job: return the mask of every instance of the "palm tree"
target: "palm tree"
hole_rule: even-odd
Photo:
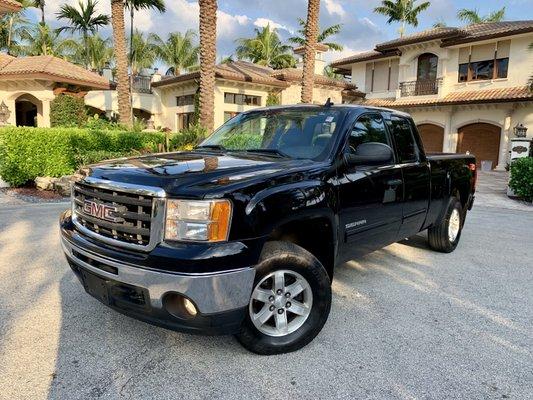
[[[64,3],[57,14],[58,18],[68,20],[71,24],[59,28],[58,31],[60,32],[81,33],[86,48],[88,48],[88,40],[89,34],[95,34],[99,28],[109,24],[109,16],[104,14],[97,14],[96,7],[99,1],[95,0],[87,0],[86,4],[82,0],[78,0],[78,5],[79,9],[73,6]],[[86,67],[89,67],[90,62],[88,53],[86,50]]]
[[[126,0],[126,6],[130,12],[130,55],[129,53],[130,64],[131,66],[133,56],[131,51],[134,49],[134,45],[133,40],[135,36],[134,29],[134,20],[135,12],[139,11],[143,9],[155,9],[162,13],[166,11],[164,0]]]
[[[72,40],[66,43],[71,53],[67,57],[68,60],[76,64],[85,65],[88,57],[89,63],[88,65],[91,70],[101,72],[105,67],[107,65],[111,64],[113,57],[112,39],[108,38],[102,38],[99,34],[95,34],[88,37],[87,43],[83,40]]]
[[[303,60],[302,88],[301,95],[301,103],[312,103],[313,97],[314,76],[315,68],[315,59],[316,45],[319,32],[319,20],[320,0],[308,0],[307,20],[305,26],[305,50]]]
[[[69,39],[65,40],[61,38],[60,33],[52,29],[47,24],[38,23],[23,32],[21,38],[26,44],[18,46],[18,54],[29,56],[50,55],[58,57],[64,57],[68,49],[71,48],[72,44]]]
[[[339,33],[342,28],[342,24],[336,24],[326,28],[321,32],[319,34],[317,38],[317,42],[328,46],[331,50],[338,51],[342,51],[344,47],[340,44],[335,42],[327,42],[326,40],[330,37]],[[290,37],[288,40],[293,43],[300,46],[305,46],[305,31],[306,21],[298,17],[298,24],[300,25],[300,29],[297,30],[298,36]]]
[[[159,36],[153,35],[158,58],[169,67],[166,75],[179,75],[184,70],[189,70],[198,65],[199,47],[195,44],[196,32],[192,30],[187,30],[184,35],[180,32],[174,32],[169,34],[166,41],[162,40]]]
[[[500,10],[494,11],[484,16],[479,16],[478,10],[474,9],[461,9],[457,12],[457,16],[460,20],[469,24],[473,24],[489,22],[497,22],[502,21],[505,17],[505,12],[506,8],[502,7]]]
[[[260,29],[256,27],[255,32],[255,37],[251,38],[245,38],[237,39],[238,46],[236,50],[237,59],[247,59],[255,63],[277,69],[287,68],[295,66],[296,62],[292,54],[292,46],[282,44],[276,29],[268,25]]]
[[[131,94],[130,90],[128,72],[128,59],[127,55],[124,19],[124,9],[125,7],[124,0],[111,0],[111,21],[112,25],[116,64],[116,71],[118,106],[120,121],[124,126],[132,126]]]
[[[199,94],[199,109],[200,125],[211,133],[214,127],[214,101],[216,56],[217,0],[199,0],[199,4],[200,16],[199,21],[200,43],[200,71]]]
[[[22,6],[22,10],[14,13],[9,13],[0,19],[0,49],[5,49],[8,55],[16,55],[20,39],[29,29],[29,23],[24,14],[25,9],[31,6],[30,0],[24,0],[19,2]]]
[[[533,91],[533,75],[531,75],[529,79],[528,86],[530,91]],[[530,51],[533,51],[533,42],[531,43],[530,43],[528,48],[529,48]]]
[[[148,68],[152,67],[157,57],[157,52],[156,35],[152,34],[145,35],[138,30],[135,30],[132,38],[130,38],[130,59],[131,75],[138,75],[142,69]]]
[[[33,7],[38,8],[40,9],[41,15],[41,22],[39,22],[43,25],[45,25],[45,7],[46,3],[45,0],[33,0]]]
[[[430,2],[426,1],[420,4],[415,6],[416,0],[397,0],[393,1],[389,0],[382,0],[381,5],[375,8],[374,12],[384,15],[388,17],[387,23],[391,23],[396,21],[401,23],[401,27],[399,29],[400,37],[404,36],[406,23],[415,27],[418,26],[418,15],[430,6]]]

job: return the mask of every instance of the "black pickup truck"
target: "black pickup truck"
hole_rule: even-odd
[[[327,320],[331,305],[331,284],[335,266],[368,252],[427,230],[430,248],[443,252],[452,252],[458,244],[467,211],[473,206],[476,175],[475,157],[469,155],[425,155],[415,124],[408,115],[397,111],[360,106],[330,105],[322,106],[305,105],[265,108],[243,113],[228,121],[191,152],[164,153],[105,162],[85,168],[81,177],[72,187],[72,208],[61,215],[60,222],[63,249],[70,265],[88,293],[117,311],[153,324],[185,332],[211,334],[235,334],[244,347],[259,354],[273,354],[297,350],[311,341],[320,331]]]

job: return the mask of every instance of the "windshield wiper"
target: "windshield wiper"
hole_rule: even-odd
[[[261,153],[265,154],[274,155],[281,157],[287,158],[291,158],[291,156],[290,156],[284,152],[278,149],[248,149],[242,151],[253,153]]]
[[[228,150],[223,146],[218,144],[206,144],[208,145],[197,146],[196,145],[195,150],[200,149],[207,149],[224,151]]]

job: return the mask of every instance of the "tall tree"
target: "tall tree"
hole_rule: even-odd
[[[26,8],[31,7],[33,3],[29,0],[22,0],[20,3],[22,7],[20,11],[7,14],[0,18],[0,49],[6,50],[7,54],[13,55],[17,55],[18,47],[21,43],[20,40],[30,28],[29,22],[25,16],[25,12]]]
[[[505,12],[506,8],[502,7],[500,10],[494,11],[486,15],[482,16],[479,14],[478,10],[474,9],[461,9],[457,12],[457,16],[460,20],[469,24],[473,24],[489,22],[497,22],[502,21],[505,17]]]
[[[67,57],[68,60],[76,64],[85,65],[87,61],[87,55],[89,62],[89,69],[100,72],[105,68],[105,66],[111,63],[113,59],[113,55],[112,40],[109,38],[104,38],[97,34],[88,36],[88,41],[72,39],[66,43],[69,49],[69,54]]]
[[[210,132],[214,129],[214,98],[216,65],[217,9],[217,0],[199,0],[199,6],[200,12],[199,21],[200,43],[200,74],[199,93],[200,125]]]
[[[81,33],[86,48],[88,48],[88,40],[89,34],[95,34],[99,28],[109,24],[109,16],[104,14],[99,14],[96,9],[98,2],[97,0],[87,0],[84,4],[84,0],[78,0],[78,8],[67,4],[62,5],[57,15],[59,19],[64,19],[69,21],[69,25],[58,28],[59,32]],[[90,61],[88,52],[86,50],[86,67],[89,67]]]
[[[50,55],[58,57],[64,57],[68,51],[72,44],[70,39],[62,39],[59,32],[50,28],[48,25],[39,23],[32,26],[21,35],[21,39],[26,43],[19,46],[17,54],[29,56]]]
[[[156,40],[157,36],[153,34],[149,34],[145,36],[142,32],[136,29],[130,41],[130,61],[131,75],[138,75],[141,71],[143,69],[152,67],[157,57],[158,51]]]
[[[46,3],[45,0],[33,0],[33,5],[35,8],[39,8],[41,13],[41,22],[39,22],[43,25],[45,25],[45,7]]]
[[[280,39],[275,28],[271,28],[269,24],[261,29],[255,28],[255,37],[237,39],[238,46],[236,50],[236,54],[239,59],[247,59],[255,63],[277,69],[292,67],[297,63],[293,56],[291,46],[283,44]]]
[[[319,30],[319,22],[320,0],[308,0],[307,20],[305,26],[305,49],[303,61],[302,87],[301,96],[301,103],[312,103],[313,97],[315,62],[316,46]]]
[[[155,9],[162,13],[166,11],[164,0],[126,0],[126,6],[130,12],[130,51],[129,55],[130,63],[131,66],[133,56],[132,51],[134,47],[133,39],[135,38],[134,31],[134,22],[135,12],[145,9]]]
[[[169,34],[166,41],[162,40],[159,36],[153,35],[158,58],[169,67],[166,75],[180,75],[181,71],[193,69],[198,65],[199,47],[196,43],[196,32],[192,30],[187,30],[184,35],[180,32],[173,32]]]
[[[407,24],[417,28],[418,24],[418,15],[430,6],[430,2],[426,1],[420,4],[416,5],[417,0],[397,0],[393,1],[389,0],[383,0],[380,5],[374,9],[374,12],[384,15],[388,17],[387,23],[400,22],[401,24],[399,31],[401,38],[405,33],[405,28]]]
[[[127,55],[125,31],[124,16],[124,11],[125,5],[124,0],[111,0],[111,21],[112,25],[116,64],[116,71],[118,106],[119,114],[121,123],[127,126],[132,126],[131,96],[128,73],[128,59]]]
[[[317,38],[317,42],[328,46],[331,50],[338,51],[343,51],[343,46],[336,42],[327,41],[330,37],[335,35],[339,33],[342,29],[342,24],[336,24],[326,28],[320,32]],[[305,31],[306,21],[298,17],[298,24],[300,25],[300,29],[296,32],[299,34],[288,39],[288,40],[293,43],[300,46],[305,46]]]

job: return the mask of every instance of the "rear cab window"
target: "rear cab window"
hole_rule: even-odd
[[[394,139],[398,161],[403,164],[417,162],[420,160],[420,153],[410,121],[406,118],[400,116],[392,115],[387,122],[389,129]]]

